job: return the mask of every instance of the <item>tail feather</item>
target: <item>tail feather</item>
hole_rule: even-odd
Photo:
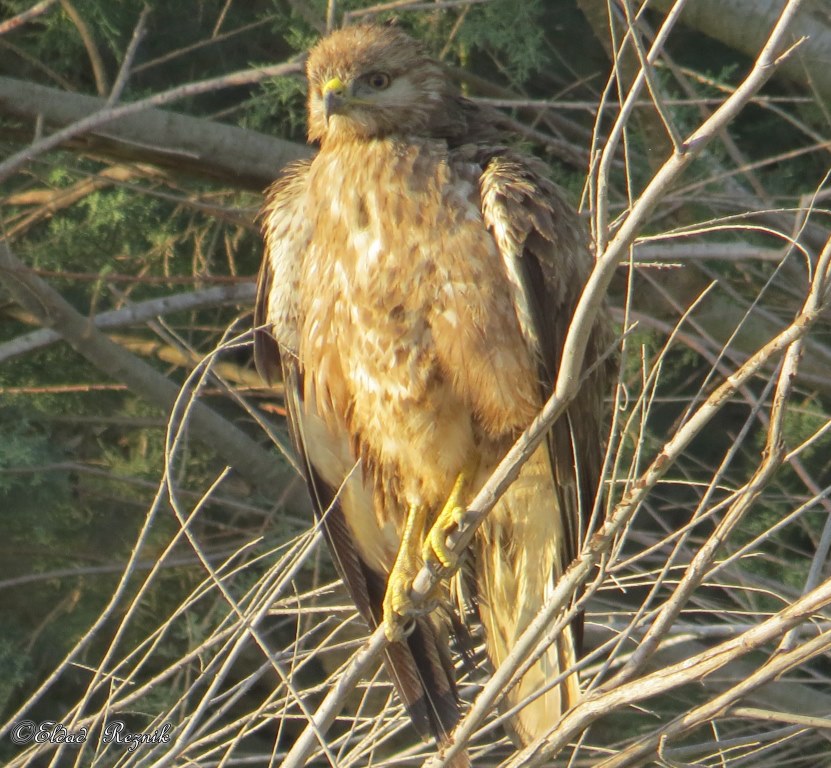
[[[434,738],[440,747],[446,746],[452,732],[461,717],[454,671],[447,639],[449,632],[442,632],[438,616],[424,616],[416,619],[414,629],[404,641],[387,644],[384,654],[384,663],[388,674],[415,728],[423,739]],[[379,626],[382,620],[380,608],[386,586],[384,578],[367,568],[363,568],[365,594],[368,598],[365,618],[373,630]],[[470,764],[465,754],[458,762],[451,761],[450,768],[466,768]]]
[[[445,742],[460,718],[457,695],[452,670],[448,668],[439,648],[435,628],[427,618],[417,620],[415,628],[406,641],[389,645],[385,656],[388,670],[413,721],[423,738],[434,736],[439,743]]]
[[[519,477],[480,528],[477,556],[479,611],[485,631],[486,648],[493,667],[499,666],[536,615],[553,586],[563,571],[563,529],[546,449],[542,447],[525,465]],[[524,745],[550,731],[564,713],[578,701],[580,694],[576,673],[571,673],[558,684],[551,684],[566,670],[575,666],[578,650],[572,625],[568,627],[508,692],[503,703],[503,711],[530,702],[511,718],[509,729],[516,741]]]
[[[387,666],[391,676],[414,724],[421,724],[419,730],[423,738],[433,736],[440,748],[447,747],[453,730],[461,717],[453,669],[446,640],[441,639],[441,630],[430,617],[424,617],[416,621],[416,627],[404,643],[396,643],[388,646],[386,654]],[[470,762],[467,753],[463,751],[447,764],[452,768],[469,768]]]

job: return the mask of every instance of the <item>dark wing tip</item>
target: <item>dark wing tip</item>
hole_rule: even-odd
[[[271,288],[273,278],[268,259],[267,252],[264,256],[258,277],[254,315],[254,357],[256,367],[261,377],[271,386],[278,378],[278,372],[280,368],[280,356],[278,343],[268,328],[267,317],[268,298]]]

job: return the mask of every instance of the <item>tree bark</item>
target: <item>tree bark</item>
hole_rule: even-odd
[[[103,130],[90,133],[69,143],[71,147],[119,161],[141,161],[182,172],[213,179],[259,192],[272,182],[281,168],[290,161],[309,156],[312,151],[309,147],[249,130],[158,109],[148,109],[129,118],[108,122]],[[0,113],[33,121],[41,117],[48,126],[64,127],[104,108],[107,100],[97,97],[72,93],[7,77],[0,77]]]
[[[782,11],[783,0],[696,0],[687,3],[681,18],[685,24],[754,59]],[[831,103],[831,13],[825,0],[810,0],[795,18],[788,32],[788,44],[805,37],[793,56],[789,57],[776,68],[776,78],[784,77],[808,89],[814,89]],[[666,12],[674,6],[676,0],[652,0],[649,7]]]

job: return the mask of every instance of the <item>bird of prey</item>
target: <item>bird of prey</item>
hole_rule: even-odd
[[[460,95],[442,67],[424,53],[420,45],[397,27],[353,26],[331,33],[311,50],[307,63],[309,140],[321,147],[315,158],[289,166],[269,191],[262,216],[266,249],[257,289],[255,351],[259,370],[270,380],[282,370],[293,442],[299,454],[316,513],[336,565],[361,615],[373,629],[383,624],[389,640],[385,666],[417,730],[444,745],[460,716],[449,639],[475,618],[459,610],[446,583],[436,591],[433,613],[415,613],[408,595],[412,580],[424,561],[449,573],[458,566],[445,544],[446,532],[550,394],[570,318],[593,263],[576,215],[538,161],[498,142],[492,115]],[[498,666],[530,622],[576,552],[594,503],[602,455],[601,425],[606,378],[601,364],[585,381],[576,399],[478,531],[464,564],[491,664]],[[509,719],[512,736],[523,744],[548,731],[580,695],[573,667],[579,650],[579,621],[574,621],[506,694],[505,709],[532,700]],[[611,334],[604,318],[589,338],[587,361],[599,360]]]

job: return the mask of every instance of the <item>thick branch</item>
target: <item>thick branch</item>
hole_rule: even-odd
[[[93,127],[81,136],[73,137],[62,145],[120,160],[142,161],[188,173],[226,181],[238,186],[260,191],[273,181],[277,173],[287,162],[310,155],[308,147],[241,128],[148,107],[134,112],[132,103],[115,108],[128,114]],[[61,127],[73,124],[102,112],[108,106],[105,99],[68,92],[6,77],[0,77],[0,113],[32,120],[42,116],[47,125]]]
[[[766,39],[770,28],[774,25],[781,12],[781,3],[756,0],[697,0],[686,6],[682,14],[682,22],[750,57],[755,57]],[[831,29],[821,11],[822,0],[813,3],[807,1],[804,8],[791,22],[789,36],[792,41],[805,38],[795,55],[782,62],[777,70],[778,74],[808,89],[814,89],[831,102],[831,67],[827,66],[831,58]],[[666,12],[674,6],[676,0],[654,0],[649,6]]]

